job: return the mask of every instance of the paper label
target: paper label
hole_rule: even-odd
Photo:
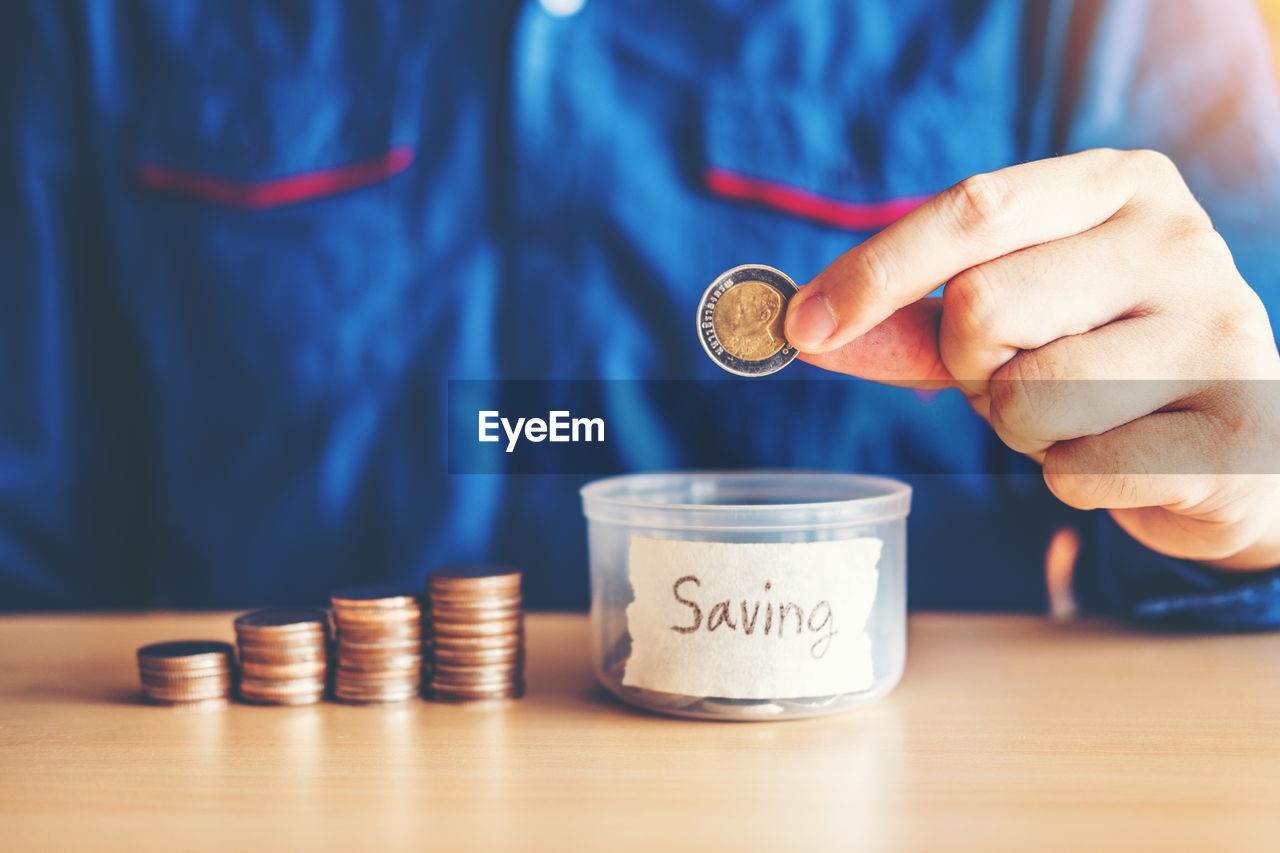
[[[623,675],[623,685],[686,695],[750,699],[826,696],[869,688],[873,680],[870,641],[864,629],[876,596],[881,539],[866,538],[800,543],[731,543],[682,541],[632,536],[627,566],[635,600],[625,609],[633,647]]]

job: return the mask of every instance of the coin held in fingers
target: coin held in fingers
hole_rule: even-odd
[[[799,290],[792,280],[777,269],[761,265],[741,265],[719,275],[705,291],[699,303],[697,319],[699,338],[705,351],[722,369],[739,376],[756,377],[771,374],[783,368],[796,357],[797,352],[786,340],[783,329],[788,301]]]

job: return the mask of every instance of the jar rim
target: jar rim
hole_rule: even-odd
[[[911,491],[909,484],[887,477],[815,470],[765,469],[757,470],[701,470],[639,473],[609,477],[589,482],[579,489],[587,519],[637,526],[712,529],[818,529],[895,520],[909,514]]]

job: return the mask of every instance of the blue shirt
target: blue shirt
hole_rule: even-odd
[[[690,424],[661,400],[609,385],[611,444],[619,468],[792,466],[906,474],[917,490],[909,530],[911,604],[925,608],[1042,609],[1044,550],[1053,531],[1072,525],[1082,534],[1076,591],[1089,607],[1215,626],[1259,625],[1280,620],[1280,587],[1274,576],[1224,574],[1139,548],[1102,513],[1072,512],[1050,497],[1034,465],[1003,447],[956,393],[928,396],[824,374],[798,362],[772,381],[731,381],[704,357],[692,329],[695,300],[716,273],[746,261],[773,265],[802,283],[909,203],[974,173],[1093,146],[1154,147],[1171,155],[1230,243],[1241,271],[1273,309],[1280,303],[1276,202],[1280,197],[1280,115],[1262,28],[1247,2],[863,2],[843,4],[593,0],[567,18],[518,1],[213,3],[184,0],[26,2],[0,10],[0,608],[235,605],[322,600],[329,589],[358,580],[419,580],[435,564],[494,559],[523,566],[531,606],[582,606],[586,600],[585,544],[575,476],[449,475],[445,460],[446,391],[449,379],[713,379],[719,421]]]

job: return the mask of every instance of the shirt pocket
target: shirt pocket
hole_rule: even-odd
[[[411,165],[416,151],[418,130],[414,106],[396,98],[394,92],[364,91],[359,86],[279,85],[258,91],[251,87],[187,86],[158,87],[144,105],[132,167],[138,184],[142,189],[208,203],[246,209],[263,209],[307,202],[358,190],[399,174]]]
[[[874,232],[902,216],[930,196],[968,176],[1012,164],[1016,157],[1011,118],[995,103],[975,103],[939,87],[890,94],[871,84],[849,94],[803,89],[770,88],[725,84],[713,86],[703,100],[699,179],[705,191],[719,199],[845,231]]]
[[[129,162],[135,215],[118,224],[126,242],[120,257],[156,358],[194,374],[259,388],[265,398],[284,386],[312,395],[339,393],[402,369],[413,343],[419,284],[410,276],[413,219],[404,215],[414,194],[421,86],[409,90],[393,81],[275,72],[233,83],[187,77],[155,87],[140,106]]]

